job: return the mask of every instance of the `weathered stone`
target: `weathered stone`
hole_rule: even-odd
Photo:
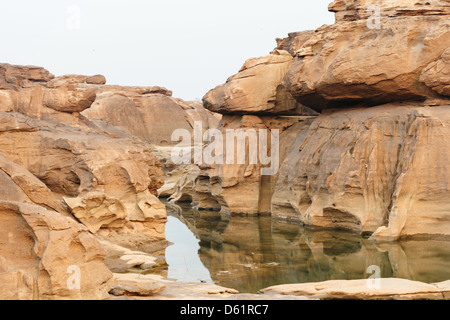
[[[224,116],[219,127],[224,137],[224,145],[227,145],[226,131],[232,129],[234,133],[242,130],[248,134],[256,133],[258,146],[264,143],[268,146],[268,155],[271,150],[270,141],[260,141],[259,130],[279,130],[280,135],[278,160],[275,155],[269,165],[262,165],[260,160],[257,164],[251,164],[249,155],[252,151],[247,140],[245,147],[246,159],[244,164],[238,163],[236,154],[232,164],[228,164],[223,160],[222,164],[215,164],[203,167],[199,175],[195,189],[198,199],[200,208],[211,209],[217,209],[234,214],[265,214],[270,213],[271,209],[270,201],[274,190],[278,175],[278,167],[283,161],[288,149],[298,132],[309,126],[314,117],[259,117],[255,115],[247,115],[243,116]],[[262,169],[272,165],[276,169],[272,175],[262,175]],[[226,149],[223,155],[224,160],[227,156]]]
[[[414,7],[412,1],[341,1],[336,1],[330,7],[332,11],[337,11],[338,20],[336,24],[319,28],[309,40],[304,43],[295,60],[291,65],[282,83],[299,102],[309,107],[319,110],[335,107],[347,107],[351,104],[359,104],[369,106],[398,101],[413,100],[423,100],[430,97],[436,97],[436,93],[418,80],[422,70],[437,60],[448,47],[450,40],[450,17],[447,3],[444,10],[438,10],[442,16],[426,12],[428,7],[434,12],[433,6]],[[367,18],[375,13],[368,11],[366,16],[361,16],[360,11],[367,10],[369,5],[381,6],[381,14],[380,25],[370,26]],[[391,10],[395,12],[394,16],[388,14]],[[398,9],[404,4],[406,9]]]
[[[264,57],[250,59],[245,62],[239,73],[229,78],[226,83],[215,88],[207,93],[203,99],[204,105],[206,108],[214,112],[226,114],[260,114],[309,115],[314,113],[294,100],[290,94],[281,83],[293,59],[289,52],[281,50],[276,50],[271,54]]]
[[[4,154],[0,152],[0,176],[2,181],[1,186],[2,189],[0,199],[3,200],[18,201],[36,204],[47,207],[64,214],[67,213],[59,201],[57,201],[53,194],[48,187],[27,170],[19,165],[9,160]]]
[[[152,279],[148,279],[144,276],[142,276],[135,274],[114,274],[114,279],[110,291],[111,294],[117,296],[151,296],[162,291],[167,287],[159,282]]]
[[[34,83],[44,83],[49,81],[55,77],[47,70],[41,67],[33,66],[20,66],[1,63],[0,66],[0,79],[4,79],[8,83],[17,86],[25,86]]]
[[[97,233],[100,229],[109,227],[124,223],[127,216],[127,211],[120,201],[105,194],[100,192],[91,192],[79,198],[64,198],[74,216],[80,221],[93,233]]]
[[[310,31],[297,32],[291,33],[288,34],[288,37],[282,39],[278,38],[277,39],[276,38],[277,46],[276,50],[283,50],[287,51],[294,57],[296,56],[298,51],[302,48],[303,44],[307,41],[313,36],[314,32],[314,31],[310,30]]]
[[[43,98],[43,105],[48,108],[58,111],[65,112],[80,112],[90,107],[96,98],[96,93],[95,89],[91,88],[83,88],[71,83],[67,83],[57,88],[45,90]]]
[[[85,227],[69,218],[35,205],[3,200],[0,203],[0,277],[6,285],[0,290],[0,297],[7,299],[104,299],[108,297],[108,282],[113,276],[103,263],[104,253],[96,239],[88,231]],[[73,277],[79,276],[79,282]]]
[[[450,96],[450,48],[448,48],[437,61],[433,62],[424,69],[421,74],[420,81],[425,83],[429,87],[431,88],[439,94],[445,96]]]
[[[64,76],[59,76],[53,79],[47,83],[47,87],[50,88],[57,88],[66,85],[67,83],[76,84],[87,84],[102,85],[106,84],[106,78],[102,75],[87,76],[83,75],[62,75]]]
[[[450,6],[446,0],[429,0],[425,1],[397,0],[387,0],[381,2],[376,0],[334,0],[329,6],[329,11],[335,12],[337,22],[346,21],[352,21],[371,18],[375,13],[374,9],[379,10],[380,15],[389,17],[414,16],[418,15],[423,16],[446,15],[450,14]]]
[[[156,256],[140,251],[131,250],[108,241],[99,236],[99,242],[106,252],[106,256],[104,262],[111,271],[117,273],[133,273],[147,271],[161,266],[165,264],[165,260],[160,257]]]
[[[105,204],[101,197],[91,199],[90,205],[86,207],[79,207],[72,202],[83,203],[89,192],[101,192],[111,205],[111,209],[123,222],[110,230],[106,229],[100,232],[105,234],[114,233],[114,239],[126,236],[137,237],[139,241],[146,244],[164,240],[164,225],[166,221],[165,207],[156,198],[157,191],[163,184],[163,173],[157,160],[152,154],[148,146],[142,142],[134,141],[129,138],[112,138],[92,126],[89,133],[76,128],[50,122],[35,121],[40,131],[28,132],[9,131],[0,136],[0,148],[13,161],[23,166],[43,182],[54,193],[60,197],[73,198],[81,197],[77,200],[68,201],[80,216],[85,216],[87,224],[95,231],[102,226],[101,211]],[[93,223],[97,218],[99,225]],[[120,208],[124,209],[126,217],[124,215]],[[99,213],[100,217],[93,218]]]
[[[299,221],[308,225],[332,228],[341,228],[370,233],[377,231],[374,237],[396,239],[400,237],[423,234],[448,235],[447,224],[442,222],[449,220],[448,184],[449,178],[446,158],[450,156],[443,145],[446,140],[449,115],[447,106],[430,108],[396,105],[388,105],[367,109],[351,109],[319,116],[305,135],[299,135],[282,166],[280,175],[272,201],[272,217]],[[433,165],[424,159],[433,159]]]
[[[343,280],[335,280],[318,283],[292,284],[276,286],[261,290],[264,293],[274,293],[290,295],[296,295],[322,299],[349,299],[372,300],[380,300],[384,299],[393,300],[439,300],[443,299],[443,292],[436,285],[401,279],[390,278],[386,279],[353,280],[349,281]]]

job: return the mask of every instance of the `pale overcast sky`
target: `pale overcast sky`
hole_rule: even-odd
[[[228,0],[224,1],[208,0],[147,0],[38,0],[0,1],[0,22],[1,38],[0,61],[12,64],[34,65],[43,66],[55,75],[70,74],[104,74],[109,84],[150,86],[157,85],[166,87],[174,92],[174,96],[189,100],[200,98],[210,89],[224,82],[239,69],[248,58],[266,55],[276,46],[275,38],[284,37],[290,32],[315,29],[324,24],[334,24],[334,15],[326,10],[331,0],[279,0],[275,1],[261,0]]]

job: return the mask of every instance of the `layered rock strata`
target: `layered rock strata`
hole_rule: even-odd
[[[109,297],[111,274],[108,267],[125,271],[154,268],[164,262],[148,254],[165,248],[168,244],[165,237],[166,208],[157,198],[159,190],[164,184],[164,174],[161,164],[153,153],[155,149],[149,142],[164,143],[163,139],[171,139],[166,130],[160,137],[155,133],[163,129],[162,122],[153,126],[146,124],[169,104],[175,105],[170,112],[180,108],[178,125],[191,128],[185,114],[203,118],[205,111],[191,104],[172,98],[169,90],[159,87],[130,87],[108,86],[104,76],[91,76],[71,75],[56,77],[43,68],[31,66],[18,66],[0,64],[0,164],[2,228],[4,237],[0,252],[0,275],[8,290],[1,290],[0,296],[7,299],[104,299]],[[94,117],[90,120],[80,112],[92,110],[98,116],[99,107],[108,102],[104,113],[121,120]],[[145,118],[144,110],[156,109]],[[133,114],[129,104],[137,110],[140,114]]]
[[[407,1],[334,1],[328,9],[336,14],[336,23],[313,31],[291,33],[286,39],[277,39],[277,48],[268,56],[249,60],[239,72],[224,84],[208,92],[203,101],[206,108],[226,115],[220,125],[222,132],[229,128],[250,130],[281,129],[280,146],[280,171],[270,177],[258,176],[258,166],[223,164],[204,167],[197,180],[200,208],[216,209],[233,214],[255,214],[268,213],[277,219],[288,220],[315,227],[345,229],[372,236],[378,240],[392,240],[413,236],[450,236],[449,176],[447,130],[450,117],[450,101],[448,97],[448,46],[450,38],[450,7],[446,1],[417,2]],[[321,112],[317,118],[311,109]],[[275,118],[278,125],[269,125]]]

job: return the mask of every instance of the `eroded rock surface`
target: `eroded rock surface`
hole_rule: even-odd
[[[105,86],[106,79],[102,76],[89,76],[69,75],[56,78],[43,68],[2,64],[0,68],[1,87],[0,92],[0,176],[2,192],[0,198],[5,223],[0,223],[0,227],[5,228],[5,236],[0,253],[2,264],[1,276],[9,289],[0,291],[1,296],[10,299],[102,299],[108,296],[108,283],[112,275],[104,263],[105,257],[110,257],[113,244],[141,251],[143,259],[124,250],[122,259],[135,266],[140,262],[149,268],[152,258],[142,251],[151,252],[160,251],[167,246],[164,233],[164,227],[167,220],[165,206],[157,199],[158,190],[164,183],[163,171],[149,144],[126,131],[97,119],[91,121],[78,113],[92,106],[102,88],[109,92],[119,89],[112,86]],[[142,94],[169,95],[169,91],[160,87],[139,88],[125,87],[124,91],[137,96]],[[81,269],[81,288],[74,290],[66,283],[69,276],[68,268],[74,272]],[[22,263],[9,253],[14,251],[15,245],[26,253],[28,246],[36,253]],[[15,238],[12,230],[19,232]],[[18,234],[29,230],[26,235]]]
[[[280,144],[280,172],[269,177],[257,176],[258,166],[230,164],[201,167],[196,189],[200,208],[222,210],[222,212],[253,214],[270,213],[273,218],[287,220],[317,227],[345,229],[369,235],[378,240],[392,240],[412,236],[449,236],[449,184],[446,137],[449,117],[448,82],[448,45],[450,41],[450,8],[447,1],[334,1],[329,8],[336,16],[336,24],[321,27],[315,31],[292,33],[285,39],[277,39],[277,49],[267,57],[250,59],[239,73],[208,93],[204,99],[205,107],[226,115],[219,126],[219,130],[234,129],[256,130],[280,128],[273,121],[284,122]],[[316,118],[294,125],[293,117],[282,116],[287,109],[272,108],[268,102],[275,103],[274,89],[283,87],[300,105],[312,108],[322,113]],[[279,73],[279,63],[272,63],[280,58],[288,68]],[[255,66],[264,68],[246,76]],[[273,111],[273,118],[259,111]],[[271,75],[271,81],[259,81]]]
[[[293,58],[288,51],[280,50],[276,50],[269,55],[258,58],[248,59],[238,73],[228,79],[226,84],[219,86],[207,93],[203,99],[205,107],[211,111],[226,114],[275,114],[298,115],[310,115],[315,113],[303,106],[293,99],[291,95],[281,83],[289,67],[293,63]]]
[[[430,97],[436,97],[437,93],[433,91],[425,84],[419,81],[419,77],[425,68],[439,59],[450,43],[450,10],[447,1],[422,2],[412,1],[334,1],[329,10],[336,11],[337,24],[320,27],[314,34],[297,52],[297,57],[288,70],[283,84],[300,103],[317,110],[335,107],[344,107],[353,104],[376,105],[395,101],[416,100],[423,100]],[[375,12],[378,20],[372,22]]]
[[[394,300],[442,300],[449,292],[440,284],[429,284],[401,279],[380,279],[378,285],[367,280],[339,281],[339,280],[320,283],[298,284],[277,286],[261,290],[265,293],[274,293],[323,299],[347,299],[370,300],[381,300],[385,299]]]
[[[109,281],[113,275],[103,263],[104,253],[95,237],[82,225],[69,218],[35,205],[12,201],[0,200],[0,238],[0,277],[2,281],[2,287],[0,295],[3,299],[23,300],[38,299],[108,299]],[[79,279],[70,277],[79,275]]]
[[[445,148],[450,108],[445,106],[431,108],[395,105],[387,105],[368,109],[351,109],[334,113],[323,114],[311,125],[305,137],[300,137],[293,145],[291,151],[281,169],[280,177],[272,201],[272,213],[274,217],[299,221],[308,225],[332,228],[335,227],[370,233],[377,231],[376,238],[388,237],[392,238],[421,234],[448,235],[448,222],[450,209],[448,184],[450,180],[448,164],[444,159],[450,157]],[[427,159],[434,159],[431,163]]]

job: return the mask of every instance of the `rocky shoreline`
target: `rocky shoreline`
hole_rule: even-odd
[[[262,294],[250,294],[240,293],[235,290],[214,285],[208,284],[176,282],[156,276],[148,275],[144,276],[115,274],[113,284],[111,288],[111,299],[140,299],[163,300],[446,300],[450,299],[450,281],[440,283],[428,284],[420,282],[401,279],[381,279],[379,287],[375,289],[370,287],[367,279],[357,280],[338,280],[315,283],[280,285],[260,290]]]
[[[348,230],[378,243],[397,241],[406,238],[450,239],[450,4],[445,0],[415,1],[336,0],[328,8],[336,14],[336,23],[313,31],[297,32],[277,41],[277,47],[268,55],[247,60],[237,74],[206,94],[202,103],[174,98],[170,90],[159,86],[139,87],[107,85],[105,76],[69,75],[55,76],[42,67],[0,64],[0,283],[0,298],[16,300],[47,299],[302,299],[450,299],[450,282],[428,284],[401,279],[380,279],[377,288],[369,288],[366,280],[336,281],[276,286],[264,289],[257,295],[242,293],[215,285],[182,283],[168,279],[164,273],[164,250],[170,244],[165,237],[167,210],[160,197],[169,197],[172,202],[189,202],[218,216],[263,215],[316,228]],[[278,149],[267,147],[267,153],[278,155],[276,172],[270,176],[261,173],[272,164],[251,163],[249,154],[242,163],[174,163],[171,153],[177,144],[172,135],[178,129],[192,134],[199,125],[202,133],[212,129],[226,137],[229,130],[254,133],[260,143],[262,132],[279,132]],[[368,24],[367,7],[379,5],[381,21],[372,29]],[[234,155],[234,149],[221,151]]]

